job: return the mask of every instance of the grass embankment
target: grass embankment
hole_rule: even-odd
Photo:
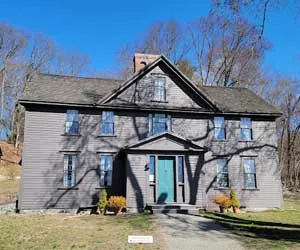
[[[300,200],[296,197],[292,198],[285,197],[285,205],[283,210],[271,210],[260,212],[250,212],[244,213],[242,212],[236,215],[232,213],[223,214],[206,212],[200,214],[205,217],[213,219],[227,228],[233,231],[232,232],[244,245],[247,249],[300,249],[300,210],[296,210],[296,208],[300,208]]]
[[[148,216],[144,215],[120,217],[91,215],[85,216],[48,215],[20,215],[18,216],[0,216],[0,249],[6,250],[13,249],[79,249],[103,249],[110,250],[138,249],[137,245],[127,243],[127,238],[129,234],[142,235],[154,235],[154,244],[145,245],[142,249],[165,249],[156,240],[155,231]]]

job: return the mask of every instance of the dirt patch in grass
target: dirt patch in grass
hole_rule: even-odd
[[[157,229],[153,227],[150,217],[142,215],[121,217],[105,216],[92,215],[78,216],[54,215],[21,215],[17,216],[0,216],[0,249],[10,250],[11,249],[74,249],[103,249],[112,250],[137,249],[137,245],[127,244],[127,238],[129,234],[153,235],[155,243],[146,245],[141,249],[164,249],[162,243],[157,241]]]

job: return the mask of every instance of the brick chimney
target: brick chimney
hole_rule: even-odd
[[[147,65],[151,63],[159,57],[161,55],[147,54],[135,53],[133,60],[134,64],[134,73],[138,72],[139,71]]]

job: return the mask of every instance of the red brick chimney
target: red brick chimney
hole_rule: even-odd
[[[159,57],[161,55],[147,54],[135,53],[133,60],[134,64],[134,73],[138,72],[139,71],[147,65],[151,63]]]

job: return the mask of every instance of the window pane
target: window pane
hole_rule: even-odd
[[[256,188],[256,175],[254,174],[245,174],[245,184],[246,188]]]
[[[225,129],[223,128],[214,128],[215,135],[215,139],[220,140],[224,140],[225,138]]]
[[[78,110],[67,110],[67,116],[66,120],[69,121],[79,121],[79,114]]]
[[[183,160],[183,156],[178,156],[178,182],[180,183],[184,183],[184,177],[183,173],[184,169],[183,171],[184,168],[183,163],[184,165]]]
[[[67,110],[66,117],[65,132],[68,134],[78,134],[79,132],[79,114],[77,110]]]
[[[245,173],[255,173],[255,167],[254,160],[252,159],[244,159],[244,169]]]
[[[150,160],[149,173],[149,181],[151,182],[155,182],[155,156],[150,156]]]
[[[241,118],[240,121],[240,127],[243,128],[249,128],[249,130],[252,126],[251,125],[251,119],[249,118]]]
[[[218,174],[217,177],[217,185],[220,187],[229,187],[229,181],[228,174]]]
[[[214,126],[220,128],[224,128],[225,126],[225,124],[224,117],[214,117]]]
[[[241,128],[241,140],[251,141],[252,140],[251,129]]]

